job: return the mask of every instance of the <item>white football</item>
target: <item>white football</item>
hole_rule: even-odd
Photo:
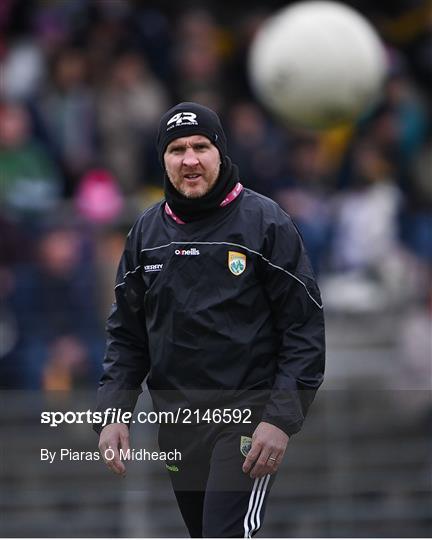
[[[295,126],[322,129],[351,122],[372,105],[379,95],[387,70],[386,54],[380,39],[371,25],[364,17],[350,7],[331,1],[311,1],[294,4],[279,11],[264,22],[252,43],[249,58],[249,69],[252,86],[261,102],[275,114]]]

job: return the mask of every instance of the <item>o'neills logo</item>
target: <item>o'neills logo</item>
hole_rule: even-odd
[[[200,251],[199,250],[195,248],[192,248],[187,250],[183,249],[176,249],[175,252],[176,255],[185,256],[193,256],[200,255]]]

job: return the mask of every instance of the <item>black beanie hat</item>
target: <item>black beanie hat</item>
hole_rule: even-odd
[[[219,118],[215,112],[205,106],[192,102],[183,102],[175,106],[166,112],[162,117],[159,126],[157,141],[157,150],[160,161],[163,165],[163,156],[169,143],[175,139],[195,135],[204,135],[217,147],[221,156],[221,160],[224,161],[227,151],[227,146],[226,137]]]

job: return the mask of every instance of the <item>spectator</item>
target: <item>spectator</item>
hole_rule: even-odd
[[[17,40],[8,50],[2,68],[2,89],[7,99],[18,99],[22,101],[27,101],[34,97],[37,92],[45,74],[46,64],[46,59],[42,51],[34,41],[28,39],[26,40]]]
[[[44,148],[32,135],[29,114],[23,105],[8,102],[0,106],[0,158],[1,166],[0,189],[0,206],[23,216],[31,214],[41,214],[53,209],[59,201],[61,192],[61,178],[58,171]]]
[[[131,193],[137,190],[144,182],[141,157],[146,137],[157,121],[161,113],[167,107],[167,99],[165,90],[161,84],[150,72],[143,58],[136,51],[128,51],[120,54],[113,63],[108,79],[107,86],[101,93],[98,110],[99,127],[101,132],[103,160],[114,173],[125,193]]]
[[[410,250],[421,260],[426,264],[432,264],[432,137],[429,137],[420,151],[416,154],[410,177],[410,191],[409,196],[405,202],[401,218],[402,230],[402,238]]]
[[[100,358],[100,327],[96,315],[96,304],[92,258],[82,236],[78,231],[70,227],[54,226],[41,235],[37,243],[35,262],[17,271],[14,305],[20,334],[20,350],[22,366],[20,377],[20,385],[24,388],[70,389],[78,384],[84,384],[97,378]]]
[[[393,166],[376,146],[367,141],[358,142],[354,152],[352,185],[349,189],[334,197],[333,235],[330,254],[330,264],[331,274],[327,276],[322,285],[327,307],[338,311],[359,313],[363,312],[384,311],[389,308],[399,306],[407,297],[408,292],[403,280],[403,264],[398,237],[398,214],[402,198],[401,193],[395,183]]]
[[[66,193],[70,194],[76,179],[89,166],[94,162],[96,155],[96,133],[94,96],[91,87],[87,85],[86,56],[82,50],[72,47],[67,47],[57,52],[53,60],[51,76],[36,103],[36,112],[46,138],[64,172],[67,182]]]
[[[196,95],[197,92],[222,91],[222,53],[219,33],[215,21],[208,10],[192,10],[185,13],[179,20],[175,61],[177,68],[177,95],[180,101],[190,101],[192,95]]]
[[[300,230],[306,246],[314,269],[317,273],[322,269],[328,249],[330,226],[329,194],[331,191],[330,170],[321,146],[319,137],[311,135],[298,136],[290,144],[287,155],[287,171],[285,176],[279,184],[279,188],[275,194],[275,198],[288,213],[292,216]]]
[[[19,375],[16,368],[19,362],[18,345],[18,333],[17,320],[12,305],[12,298],[14,294],[16,283],[14,268],[18,263],[24,264],[29,256],[30,246],[18,225],[4,216],[0,216],[0,337],[0,388],[14,388],[19,387]]]
[[[368,142],[364,142],[356,147],[354,158],[354,174],[352,187],[345,193],[335,198],[336,207],[334,239],[331,257],[334,269],[341,270],[366,270],[374,266],[379,260],[388,256],[397,244],[397,223],[398,211],[401,200],[401,194],[394,181],[394,170],[392,166],[377,148]]]
[[[238,164],[242,174],[242,180],[246,186],[258,192],[268,196],[272,195],[278,182],[283,174],[283,161],[285,154],[285,141],[282,135],[266,118],[257,105],[252,102],[240,102],[231,108],[228,114],[230,145],[233,161]]]

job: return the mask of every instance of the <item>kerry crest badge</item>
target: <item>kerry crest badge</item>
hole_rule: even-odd
[[[242,455],[246,457],[248,453],[251,448],[252,443],[252,439],[249,437],[245,436],[241,436],[240,445],[240,451]]]
[[[237,276],[243,273],[246,268],[246,256],[242,253],[237,252],[233,251],[228,251],[228,268],[233,274]]]

